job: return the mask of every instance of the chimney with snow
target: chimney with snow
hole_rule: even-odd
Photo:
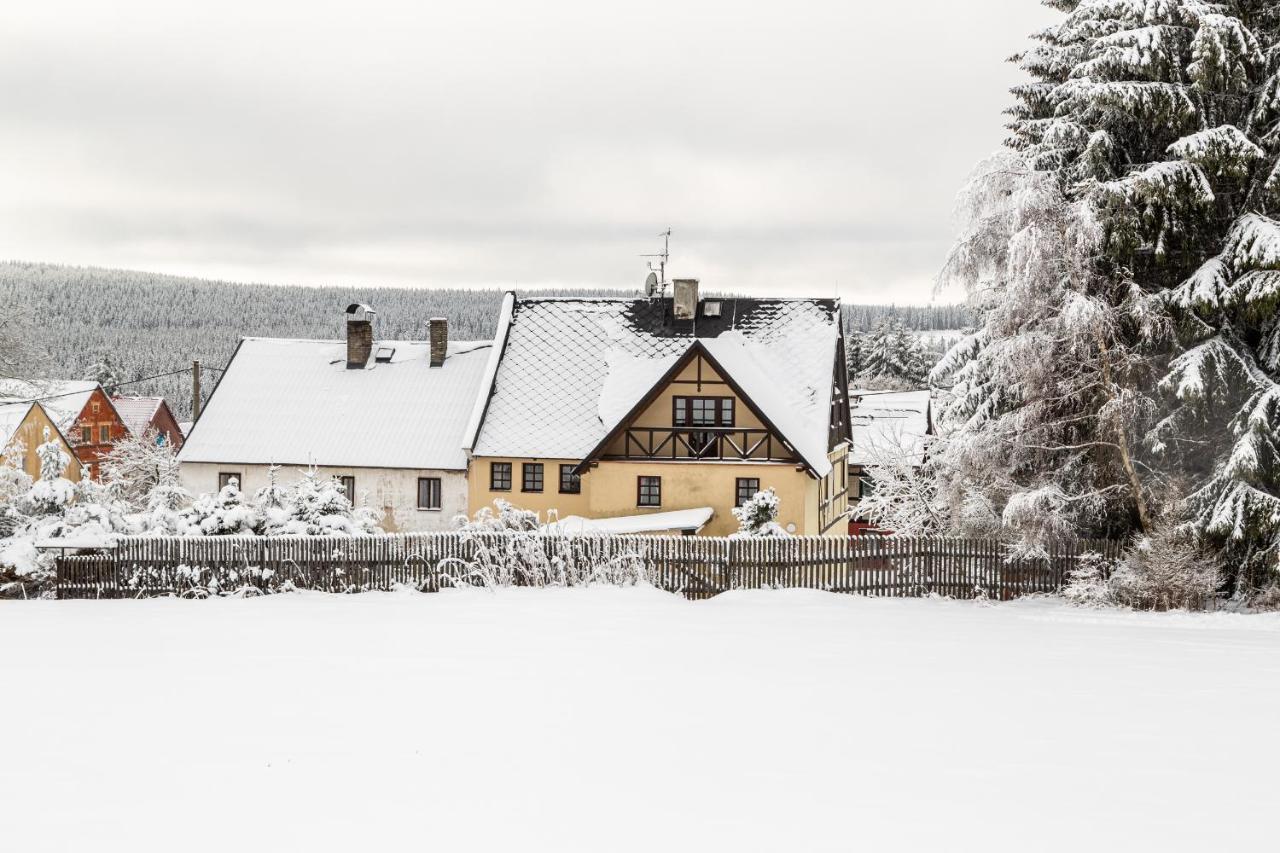
[[[699,299],[699,279],[675,279],[673,283],[674,287],[673,304],[673,318],[679,320],[690,320],[695,318]]]
[[[447,319],[438,317],[429,319],[430,367],[443,367],[446,355],[448,340],[448,330]]]
[[[353,303],[346,308],[347,321],[346,325],[347,343],[347,369],[362,369],[366,366],[372,351],[373,338],[372,331],[372,321],[375,313],[368,305]]]

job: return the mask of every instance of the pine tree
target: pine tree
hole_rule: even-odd
[[[950,483],[969,482],[993,515],[1038,537],[1065,532],[1123,535],[1154,530],[1163,515],[1188,523],[1198,535],[1232,551],[1232,565],[1250,565],[1254,583],[1280,547],[1280,388],[1280,333],[1275,310],[1280,294],[1280,9],[1273,1],[1055,0],[1047,4],[1066,12],[1061,22],[1036,35],[1034,47],[1015,59],[1033,79],[1015,89],[1007,153],[980,170],[961,197],[968,221],[943,274],[967,287],[980,327],[953,348],[933,374],[953,385],[955,403],[943,414],[951,435],[943,451]],[[962,497],[959,486],[952,491],[953,515]]]
[[[855,330],[846,337],[846,364],[848,377],[852,380],[862,372],[864,364],[863,348],[864,344],[864,334]]]
[[[785,537],[789,535],[777,522],[780,506],[780,501],[773,487],[757,492],[740,507],[733,508],[732,512],[741,527],[733,536],[738,537]]]
[[[927,370],[927,356],[917,338],[897,319],[886,319],[879,322],[865,340],[860,352],[862,364],[856,376],[860,384],[884,388],[905,389],[919,388],[924,383]]]
[[[85,378],[98,383],[108,395],[114,394],[118,385],[123,381],[116,367],[108,354],[88,368]]]

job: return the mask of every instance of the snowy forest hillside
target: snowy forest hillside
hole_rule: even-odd
[[[446,316],[454,339],[486,339],[493,335],[502,296],[501,290],[421,290],[385,287],[312,287],[233,283],[133,271],[30,263],[0,262],[0,298],[5,306],[16,306],[28,342],[27,369],[31,374],[57,378],[94,378],[95,368],[108,358],[126,393],[165,395],[180,420],[190,418],[191,377],[188,371],[135,383],[138,379],[185,370],[195,358],[211,368],[226,364],[240,336],[333,338],[341,336],[342,309],[353,300],[370,304],[378,311],[380,334],[386,337],[423,337],[428,317]],[[871,330],[881,319],[894,319],[909,329],[942,330],[965,326],[966,308],[952,305],[932,306],[846,305],[845,324],[848,331]],[[616,290],[557,291],[562,295],[621,295]],[[210,393],[218,373],[208,373],[203,394]]]

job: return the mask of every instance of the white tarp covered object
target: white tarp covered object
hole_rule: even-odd
[[[617,535],[679,530],[699,531],[713,517],[713,510],[709,507],[687,509],[647,514],[594,519],[590,519],[579,516],[568,516],[543,526],[542,531],[549,534],[568,535],[579,535],[606,534]]]

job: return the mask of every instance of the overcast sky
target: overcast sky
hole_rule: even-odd
[[[153,2],[122,0],[64,3],[44,0],[5,8],[0,49],[0,257],[118,267],[276,283],[429,286],[638,286],[663,228],[673,227],[671,271],[718,290],[841,296],[847,301],[925,303],[952,232],[952,198],[972,165],[1000,143],[1007,87],[1020,77],[1004,60],[1055,15],[1034,0],[958,0],[791,2],[500,2]]]

